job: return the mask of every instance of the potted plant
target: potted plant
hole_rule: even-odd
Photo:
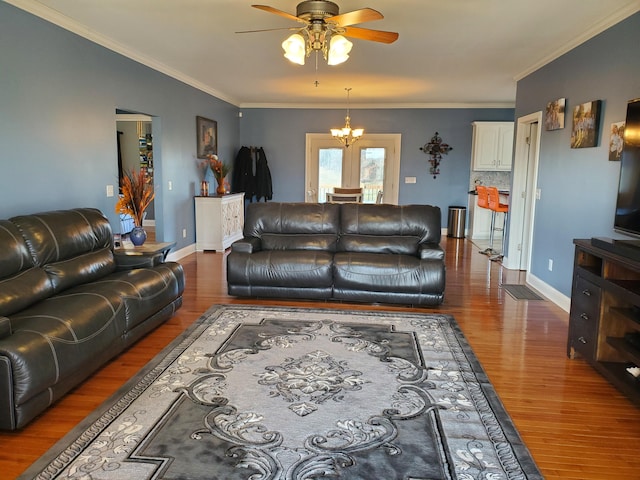
[[[142,226],[146,210],[155,196],[155,192],[144,171],[140,170],[136,171],[133,169],[125,172],[122,178],[121,194],[115,208],[116,212],[130,215],[133,219],[135,227],[130,234],[130,239],[133,244],[137,246],[143,244],[147,235]]]

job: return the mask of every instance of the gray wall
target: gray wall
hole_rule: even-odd
[[[640,14],[636,14],[517,82],[516,118],[544,109],[549,101],[565,97],[567,104],[565,129],[542,132],[538,184],[542,194],[536,206],[531,273],[567,296],[571,293],[573,258],[573,239],[598,236],[619,237],[613,230],[613,224],[620,163],[607,161],[610,124],[624,120],[628,100],[640,97]],[[593,100],[602,100],[602,113],[599,145],[594,148],[570,149],[570,139],[572,122],[571,113],[575,106]],[[548,258],[554,259],[553,272],[548,271]]]
[[[443,214],[443,225],[447,225],[447,207],[454,205],[466,206],[468,202],[472,131],[472,122],[476,120],[497,121],[513,121],[513,109],[351,109],[351,125],[365,127],[365,134],[370,133],[398,133],[402,134],[399,200],[399,204],[424,203],[439,206]],[[245,146],[261,146],[265,149],[273,179],[274,201],[304,201],[305,151],[305,133],[329,133],[329,128],[343,125],[346,109],[335,110],[279,109],[243,109],[241,121],[241,140]],[[429,141],[436,131],[454,149],[443,157],[439,174],[436,179],[429,175],[429,157],[419,149]],[[416,176],[416,184],[403,184],[405,176]]]
[[[195,243],[193,198],[199,178],[196,157],[196,115],[218,120],[219,150],[223,157],[232,158],[239,142],[238,108],[112,52],[0,1],[0,218],[52,209],[85,206],[100,208],[108,217],[115,229],[119,218],[114,211],[116,197],[106,198],[106,185],[117,185],[116,108],[152,115],[156,169],[156,227],[160,239],[178,241],[178,248]],[[182,238],[182,229],[187,229],[187,238]],[[172,181],[173,189],[168,191],[168,181]]]

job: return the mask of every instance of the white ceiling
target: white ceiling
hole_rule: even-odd
[[[297,22],[250,7],[256,0],[4,0],[14,5],[240,107],[343,107],[346,99],[345,87],[351,87],[351,105],[361,107],[514,106],[516,81],[612,25],[640,10],[639,0],[337,0],[341,13],[365,7],[372,7],[384,14],[385,19],[359,25],[368,28],[399,32],[399,39],[391,45],[355,39],[350,59],[342,65],[330,67],[321,58],[316,72],[313,53],[304,66],[294,65],[283,58],[280,43],[291,33],[286,30],[245,34],[234,33],[245,30],[296,27]],[[259,0],[259,2],[295,15],[297,0]]]

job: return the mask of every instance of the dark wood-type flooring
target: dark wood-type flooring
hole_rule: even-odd
[[[478,248],[466,239],[443,239],[443,245],[447,251],[447,282],[445,303],[437,309],[411,308],[385,305],[353,304],[296,301],[235,299],[226,294],[224,253],[195,253],[181,260],[186,272],[187,282],[183,306],[174,317],[108,364],[21,431],[0,433],[0,479],[11,479],[18,475],[88,414],[98,406],[213,304],[246,303],[336,308],[440,312],[453,315],[471,344],[538,465],[547,479],[640,479],[640,411],[582,360],[569,360],[566,356],[568,314],[550,301],[515,301],[501,287],[501,283],[524,283],[524,273],[505,269],[478,252]]]

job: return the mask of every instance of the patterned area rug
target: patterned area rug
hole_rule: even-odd
[[[239,306],[213,306],[187,332],[166,349],[115,396],[38,461],[20,478],[57,479],[129,479],[312,480],[330,478],[354,480],[543,479],[454,319],[447,315]]]

